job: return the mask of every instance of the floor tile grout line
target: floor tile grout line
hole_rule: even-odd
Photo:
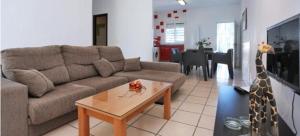
[[[173,114],[174,116],[175,114],[179,108],[181,105],[182,107],[182,105],[184,102],[187,98],[186,96],[185,100],[184,99],[181,103],[176,109]],[[157,136],[159,133],[169,121],[168,119],[159,130],[156,134]],[[200,81],[197,81],[197,82],[193,87],[191,90],[192,90],[189,94],[194,90],[196,86]],[[177,89],[177,91],[178,91],[178,90]],[[171,119],[171,118],[170,117],[170,119]]]
[[[144,114],[150,116],[155,117],[161,119],[163,119],[163,117],[159,117],[154,115],[148,114],[150,113],[146,113]],[[173,116],[176,110],[177,109],[172,108],[174,109],[174,113],[171,114],[171,118]]]
[[[140,128],[133,126],[129,126],[139,130],[151,133],[152,134],[156,135],[156,133],[152,132],[151,131]]]
[[[154,103],[154,106],[153,106],[145,112],[140,113],[143,114],[130,124],[127,125],[130,126],[131,126],[139,120],[143,115],[147,113],[154,108],[156,105]],[[147,115],[148,115],[149,114],[147,114]]]
[[[136,120],[129,124],[126,125],[130,126],[134,126],[132,125],[135,124],[144,114],[145,113],[141,113],[142,115],[136,119]]]
[[[172,113],[171,117],[175,114],[178,109],[179,111],[179,108],[187,98],[187,96],[185,99],[181,101],[180,105],[176,108],[172,108],[175,110],[173,114]],[[147,114],[149,111],[153,109],[156,105],[154,106],[149,110],[145,113],[143,114],[150,116],[161,119],[162,118],[149,114]],[[163,125],[159,130],[157,133],[153,133],[156,135],[159,135],[159,133],[161,130],[166,124],[169,120],[166,120],[166,121]],[[130,124],[131,127],[137,128],[133,126],[133,124],[138,121],[142,116],[140,117],[134,121],[134,123],[133,122],[131,126]],[[197,82],[193,87],[191,90],[193,90],[198,83],[200,81],[197,81]],[[144,130],[144,129],[139,128],[139,129]],[[192,91],[187,95],[188,96]],[[182,124],[184,123],[180,122],[178,123],[182,123]]]
[[[200,115],[200,118],[198,119],[196,128],[193,133],[193,136],[195,135],[197,128],[198,126],[199,128],[199,124],[202,117],[203,113],[205,109],[205,107],[207,104],[207,102],[212,90],[212,88],[214,85],[214,83],[213,83],[210,88],[210,92],[208,97],[207,97],[205,105]]]
[[[223,85],[240,85],[238,84],[244,85],[248,85],[245,81],[241,79],[243,81],[241,82],[236,82],[236,77],[235,80],[229,80],[228,78],[216,77],[215,78],[210,80],[212,84],[211,85],[208,97],[200,97],[202,98],[206,99],[205,104],[200,103],[193,103],[195,104],[199,104],[203,105],[204,104],[204,108],[201,113],[192,112],[179,109],[184,103],[192,103],[194,102],[189,102],[187,101],[190,95],[191,96],[199,97],[199,96],[192,95],[191,93],[196,90],[197,87],[200,87],[202,83],[204,83],[202,86],[205,87],[203,88],[208,87],[209,82],[208,81],[206,85],[206,82],[202,82],[203,78],[199,77],[199,73],[197,76],[188,76],[190,77],[186,79],[191,81],[187,84],[185,85],[190,85],[194,87],[188,87],[188,91],[184,91],[184,94],[187,96],[183,99],[179,100],[175,103],[179,106],[172,108],[175,110],[172,116],[179,111],[183,111],[191,113],[200,114],[200,118],[198,120],[197,125],[194,131],[193,135],[195,135],[196,129],[199,128],[207,130],[214,131],[214,128],[210,129],[202,127],[198,126],[199,123],[201,118],[204,114],[204,109],[207,107],[216,107],[217,109],[217,103],[214,102],[218,101],[219,90]],[[132,127],[142,131],[148,132],[154,135],[159,136],[160,136],[159,131],[160,133],[168,121],[166,121],[166,123],[161,127],[157,133],[155,133],[145,130],[137,128],[129,124],[127,126]],[[142,116],[147,115],[151,116],[152,115],[147,113],[151,110],[156,106],[154,106],[146,110],[148,111],[144,113],[134,121],[130,124],[133,124],[141,118]],[[102,124],[105,121],[102,121],[92,126],[94,127],[89,128],[90,130]],[[187,125],[194,126],[194,125],[187,124],[179,121],[171,120],[170,121],[179,123]],[[78,130],[78,128],[69,123],[65,123],[71,127]],[[90,136],[94,136],[94,135],[90,133]],[[195,71],[194,73],[190,73],[195,75]],[[160,117],[154,116],[152,116],[158,118]],[[214,118],[216,117],[210,116]],[[210,100],[210,102],[207,101]]]
[[[179,123],[188,125],[197,127],[197,125],[193,125],[182,122],[174,120],[170,120],[168,121],[178,122]],[[152,115],[148,114],[146,114],[146,115],[160,119],[163,119],[163,118]],[[199,113],[197,113],[185,111],[185,112],[197,114],[201,116]],[[178,110],[181,111],[183,110]],[[174,114],[173,113],[173,115],[174,115]],[[166,119],[164,119],[164,120],[165,120]],[[131,126],[132,126],[132,125],[131,124]]]
[[[175,110],[173,114],[172,113],[172,117],[179,109],[179,111],[183,111],[191,113],[197,114],[201,116],[202,113],[198,113],[189,111],[182,110],[178,108],[182,106],[184,102],[191,103],[193,102],[187,102],[188,96],[195,96],[190,94],[195,90],[195,89],[197,86],[201,81],[197,81],[197,83],[195,83],[195,84],[192,88],[190,92],[186,94],[186,96],[183,100],[179,100],[177,101],[181,101],[179,105],[175,108],[172,108]],[[151,110],[156,106],[158,105],[154,105],[154,106],[147,110],[147,112],[145,112],[141,113],[142,115],[135,120],[135,121],[130,124],[128,124],[128,128],[131,127],[136,128],[136,129],[144,131],[149,132],[155,135],[159,135],[160,130],[156,133],[139,128],[133,126],[134,123],[136,122],[144,115],[147,115],[158,118],[162,119],[161,118],[153,115],[149,114],[150,110]],[[174,120],[169,120],[171,121],[187,125],[192,126],[196,128],[199,126],[197,125],[193,125],[178,121]],[[90,129],[94,128],[104,122],[102,121],[99,123],[98,123],[92,127]],[[199,97],[201,98],[205,98],[205,100],[206,98],[206,103],[205,105],[201,104],[200,105],[206,106],[208,97]],[[76,129],[79,129],[75,127],[70,124],[67,124]],[[161,128],[165,127],[163,126],[169,121],[166,121],[166,122]],[[196,96],[194,97],[198,97],[200,96]],[[200,103],[196,103],[194,104],[198,104]],[[92,135],[94,134],[89,134]],[[209,128],[208,130],[210,130]],[[210,92],[211,94],[211,91]],[[203,113],[203,110],[202,111]],[[198,122],[197,123],[198,125]]]
[[[154,106],[153,106],[145,112],[141,113],[142,115],[135,120],[135,121],[130,124],[128,124],[128,128],[131,127],[135,128],[139,130],[144,131],[151,133],[155,135],[159,135],[160,130],[156,133],[154,133],[150,131],[140,128],[138,128],[132,125],[135,123],[144,115],[148,115],[156,118],[162,119],[162,118],[149,114],[149,112],[153,109],[154,109],[155,106],[159,106],[155,104]],[[199,83],[201,81],[198,81],[192,88],[191,90],[186,96],[184,100],[180,100],[181,102],[181,104],[176,108],[172,108],[175,110],[173,114],[172,115],[173,117],[175,113],[179,110],[179,111],[183,111],[200,115],[200,119],[202,115],[203,109],[201,113],[199,113],[188,111],[182,110],[178,108],[183,105],[183,104],[188,98],[188,96],[194,96],[190,94],[195,90],[195,89]],[[188,125],[194,127],[195,127],[195,128],[194,132],[198,127],[199,129],[198,123],[199,123],[199,119],[196,125],[193,125],[178,121],[174,120],[170,120],[171,121],[176,122],[182,124]],[[104,122],[102,121],[99,123],[98,123],[92,127],[90,129],[94,128]],[[206,99],[206,101],[205,105],[201,104],[199,104],[204,106],[204,109],[207,103],[208,97],[204,99]],[[167,120],[163,126],[160,128],[162,129],[169,120],[168,120]],[[79,129],[75,127],[70,124],[69,125],[76,129]],[[211,130],[211,129],[204,128],[204,129]],[[93,136],[93,134],[89,134],[91,135]],[[210,93],[211,95],[211,90]],[[195,96],[198,97],[200,96]],[[186,102],[189,103],[191,102]],[[203,98],[202,96],[201,98]],[[211,107],[213,107],[212,105]],[[201,126],[200,128],[202,128]]]
[[[186,112],[190,113],[199,114],[201,115],[201,113],[189,111],[180,109],[177,110]],[[206,106],[202,104],[198,104],[201,105],[204,107]]]
[[[96,124],[89,128],[92,129],[101,124],[102,122],[103,124],[103,121],[99,119],[96,120],[100,120],[100,122]],[[79,128],[74,126],[69,123],[66,125],[68,125],[76,129],[80,129]]]
[[[175,122],[182,124],[184,124],[190,126],[197,127],[197,125],[193,125],[186,123],[174,120],[170,120],[170,121]]]
[[[192,136],[194,136],[197,129],[198,128],[198,125],[201,118],[204,109],[202,109],[201,113],[200,113],[200,116],[197,122],[197,124],[193,132]],[[189,96],[194,96],[190,94],[192,93],[199,84],[200,83],[200,80],[197,83],[191,92],[189,93]],[[206,99],[206,102],[203,108],[205,108],[205,105],[206,105],[209,96]],[[211,92],[212,85],[211,85],[210,92]],[[210,94],[209,94],[210,95]],[[186,101],[186,100],[185,100]],[[202,104],[201,104],[202,105]]]
[[[104,121],[101,120],[101,122],[96,124],[96,125],[90,128],[91,129],[92,129],[99,125],[103,123]]]

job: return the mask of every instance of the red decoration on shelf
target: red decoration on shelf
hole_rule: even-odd
[[[177,10],[174,10],[173,13],[177,13]]]
[[[164,29],[162,27],[161,32],[162,33],[164,33]]]
[[[159,46],[160,45],[161,37],[160,36],[156,36],[158,37],[154,38],[154,44],[155,46]]]
[[[160,29],[160,26],[158,25],[157,24],[156,29]]]
[[[171,16],[172,18],[172,14],[170,12],[167,16],[170,18]]]
[[[164,25],[164,22],[162,21],[161,20],[160,25]]]
[[[158,17],[158,15],[154,15],[154,19],[157,19]]]
[[[188,11],[186,10],[185,8],[183,11],[184,13]]]
[[[175,19],[178,19],[180,17],[176,16]]]

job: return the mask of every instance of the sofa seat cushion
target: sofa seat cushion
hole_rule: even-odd
[[[96,76],[97,77],[93,77],[76,81],[74,81],[71,83],[87,86],[92,87],[96,89],[98,93],[99,92],[104,91],[120,85],[124,84],[128,82],[128,79],[125,77],[112,76],[108,77],[104,77]]]
[[[158,81],[168,82],[173,83],[172,90],[172,92],[176,91],[185,81],[185,75],[181,73],[174,72],[170,72],[153,70],[141,70],[141,71],[123,72],[119,72],[114,74],[114,76],[116,76],[127,77],[130,81],[138,79],[144,79]]]
[[[54,90],[46,94],[40,98],[29,98],[29,102],[28,111],[30,124],[40,124],[55,118],[63,115],[72,111],[76,109],[75,102],[76,101],[78,100],[94,94],[96,93],[96,89],[87,86],[77,85],[78,84],[67,83],[56,87]]]

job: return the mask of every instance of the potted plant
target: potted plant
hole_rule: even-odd
[[[204,38],[196,43],[196,44],[198,48],[203,47],[203,48],[208,47],[212,44],[211,43],[209,40],[210,40],[209,36],[208,38]]]

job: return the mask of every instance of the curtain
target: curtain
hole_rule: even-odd
[[[218,23],[217,26],[217,51],[220,52],[227,52],[228,49],[234,48],[235,32],[235,25],[232,21],[231,23]]]

